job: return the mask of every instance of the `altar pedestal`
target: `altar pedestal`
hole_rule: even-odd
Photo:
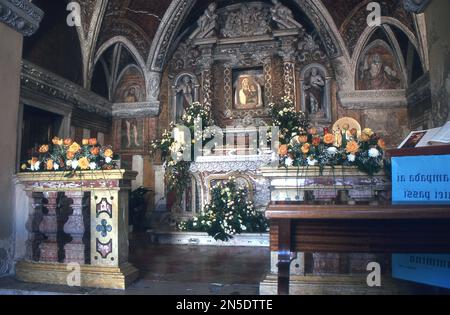
[[[391,182],[383,172],[370,176],[360,171],[355,167],[346,167],[340,166],[326,167],[321,171],[318,166],[307,166],[303,167],[278,168],[274,167],[262,167],[259,173],[269,182],[271,203],[294,203],[300,206],[315,204],[329,205],[340,204],[351,205],[359,203],[376,204],[390,198]],[[331,292],[338,293],[340,287],[349,289],[348,293],[359,291],[362,295],[366,293],[359,285],[353,286],[361,281],[348,280],[366,273],[367,262],[376,261],[381,262],[383,269],[389,266],[389,258],[385,255],[335,252],[331,250],[318,252],[294,251],[288,259],[289,263],[289,272],[292,276],[292,293],[313,294]],[[271,256],[271,272],[261,284],[261,294],[268,294],[276,293],[276,284],[273,280],[278,273],[279,251],[276,241],[281,229],[275,222],[271,222],[270,238]],[[320,229],[316,231],[317,235],[321,235],[322,231]],[[346,280],[349,286],[345,287]]]
[[[17,175],[19,182],[24,185],[27,193],[32,199],[29,215],[29,220],[26,225],[29,235],[27,243],[27,254],[16,266],[16,276],[20,281],[67,285],[74,279],[79,278],[81,286],[119,289],[123,289],[138,277],[138,270],[128,263],[128,194],[131,187],[131,180],[135,179],[137,173],[120,170],[86,171],[77,172],[71,177],[64,177],[68,173],[56,172],[22,173]],[[61,201],[63,197],[69,199],[70,214],[65,218],[61,209]],[[86,193],[91,204],[88,213],[83,213],[83,199]],[[64,222],[62,226],[56,222]],[[86,232],[85,226],[89,227]]]

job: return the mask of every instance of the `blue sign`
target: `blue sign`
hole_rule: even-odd
[[[392,157],[392,204],[450,204],[450,155],[435,155],[433,156],[418,156],[396,157]]]
[[[420,283],[450,289],[450,254],[392,254],[392,277],[394,278],[417,282]]]

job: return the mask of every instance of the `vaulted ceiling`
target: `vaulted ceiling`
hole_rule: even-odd
[[[76,38],[76,28],[63,25],[68,13],[65,7],[71,0],[60,1],[48,0],[32,0],[37,6],[42,8],[46,13],[41,28],[35,35],[25,39],[23,57],[31,61],[80,84],[88,78],[87,73],[93,74],[95,57],[99,49],[113,38],[121,36],[130,41],[140,56],[135,56],[146,61],[150,52],[152,43],[172,0],[77,0],[81,8],[82,27],[78,31],[79,42],[75,44]],[[342,38],[351,57],[359,37],[367,27],[366,19],[368,13],[366,7],[371,0],[315,0],[316,4],[321,2],[326,8]],[[403,9],[403,0],[380,0],[383,16],[391,17],[399,21],[403,27],[415,34],[413,17]],[[186,16],[179,32],[181,33],[193,24],[213,0],[192,0],[195,4]],[[279,0],[285,5],[302,15],[298,0]],[[215,0],[219,7],[242,1],[238,0]],[[61,60],[68,57],[72,58],[70,62],[65,63]],[[80,73],[82,68],[86,72],[82,81]],[[309,23],[306,18],[299,16],[304,19],[305,27]],[[79,50],[81,45],[81,54],[73,51]],[[80,62],[85,66],[80,68]],[[85,81],[84,86],[90,86]],[[259,0],[265,2],[270,0]]]

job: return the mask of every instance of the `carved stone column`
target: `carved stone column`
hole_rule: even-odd
[[[294,45],[298,40],[294,37],[286,37],[281,40],[281,52],[280,54],[283,59],[283,71],[284,95],[291,99],[295,103],[296,96],[296,92],[295,63],[295,49]]]
[[[202,89],[202,100],[204,105],[211,106],[212,102],[212,66],[213,62],[212,53],[212,46],[208,45],[209,46],[204,46],[200,48],[202,55],[202,60],[200,63],[201,67]]]
[[[31,200],[31,206],[28,217],[28,220],[26,224],[26,229],[28,232],[28,238],[26,242],[26,259],[33,261],[39,261],[40,252],[39,247],[40,243],[44,240],[43,234],[39,231],[39,227],[42,221],[43,217],[43,213],[42,211],[44,206],[43,203],[44,197],[42,192],[33,192],[29,191],[28,194]]]
[[[44,242],[39,245],[40,252],[40,256],[39,261],[44,262],[58,262],[57,227],[57,217],[56,212],[58,191],[48,191],[43,193],[44,199],[44,204],[43,209],[44,215],[41,222],[39,226],[39,230],[46,238]]]
[[[65,256],[64,263],[74,263],[85,264],[85,246],[83,242],[83,236],[85,231],[83,213],[83,203],[84,191],[69,191],[65,192],[65,196],[72,201],[71,207],[73,211],[69,217],[64,227],[64,232],[72,237],[72,241],[71,241],[64,246]]]

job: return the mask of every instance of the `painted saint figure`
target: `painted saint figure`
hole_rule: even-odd
[[[362,90],[369,90],[392,89],[399,88],[399,81],[397,72],[388,65],[383,62],[382,58],[379,54],[375,53],[375,54],[367,56],[364,62],[364,66],[361,72]]]

